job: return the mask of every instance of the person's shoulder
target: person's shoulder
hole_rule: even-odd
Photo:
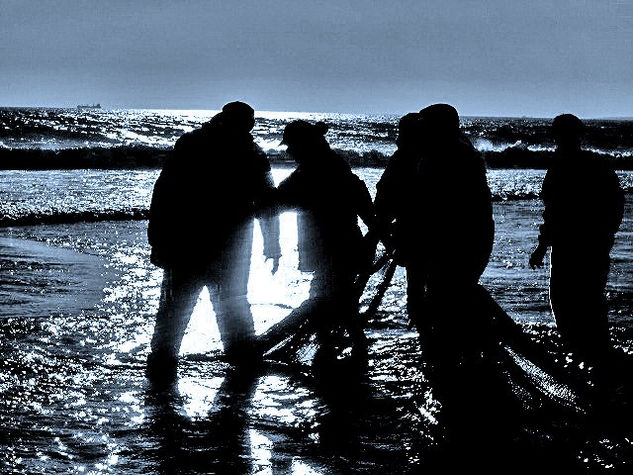
[[[408,160],[410,162],[410,156],[402,151],[397,149],[389,158],[385,167],[385,172],[390,173],[395,173],[404,171],[405,166]]]
[[[198,146],[202,142],[204,138],[204,134],[203,129],[199,128],[184,134],[177,140],[174,146],[174,150],[177,151],[190,149]]]
[[[265,151],[253,140],[250,144],[250,150],[254,158],[259,161],[262,162],[262,161],[267,163],[269,162],[268,157]]]
[[[334,164],[340,168],[346,170],[351,170],[350,166],[343,154],[338,151],[332,149],[328,149],[327,153],[330,157],[330,163]]]
[[[266,173],[270,171],[271,169],[270,163],[267,155],[264,151],[254,140],[250,140],[250,141],[244,144],[246,153],[248,155],[249,161],[256,171]]]
[[[455,144],[455,156],[459,163],[460,167],[469,172],[473,172],[486,173],[486,168],[483,156],[469,141],[460,141]]]
[[[399,149],[398,149],[388,158],[387,163],[387,165],[392,164],[396,164],[401,161],[402,161],[404,153]]]
[[[580,155],[588,174],[595,174],[596,177],[601,176],[611,178],[617,176],[617,175],[613,167],[607,158],[595,153],[587,151],[582,151]]]

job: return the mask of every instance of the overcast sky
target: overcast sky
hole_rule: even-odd
[[[585,117],[633,115],[633,0],[437,0],[225,1],[203,0],[176,1],[0,0],[0,105],[74,106],[79,103],[99,102],[108,107],[185,108],[215,109],[235,97],[248,101],[258,110],[399,113],[440,101],[453,103],[464,115],[552,116],[565,110]]]

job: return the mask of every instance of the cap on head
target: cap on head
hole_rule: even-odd
[[[222,112],[223,121],[228,125],[237,129],[245,131],[250,131],[254,125],[254,109],[249,105],[240,101],[226,103],[222,108]]]
[[[399,119],[398,127],[400,135],[407,135],[419,132],[421,124],[421,113],[408,113]]]
[[[437,103],[424,108],[420,112],[420,116],[424,124],[424,127],[430,130],[447,135],[456,134],[459,130],[459,116],[457,110],[449,104]]]
[[[286,125],[283,133],[282,144],[287,145],[291,145],[307,143],[314,143],[324,140],[324,137],[328,130],[327,124],[320,122],[313,124],[303,120],[295,120]]]
[[[555,117],[552,123],[552,132],[554,136],[562,137],[581,138],[584,132],[584,124],[579,118],[572,114],[562,114]]]
[[[418,113],[408,113],[402,117],[399,121],[398,126],[400,133],[405,132],[410,132],[415,130],[419,127],[420,123],[421,115]]]
[[[399,120],[398,127],[398,136],[395,142],[400,146],[405,146],[408,144],[413,142],[421,136],[421,117],[419,113],[408,113]]]

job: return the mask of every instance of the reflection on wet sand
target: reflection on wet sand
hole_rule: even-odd
[[[0,471],[11,473],[158,473],[173,470],[210,472],[222,464],[256,472],[343,473],[415,472],[431,463],[429,454],[443,447],[442,411],[429,379],[416,332],[408,329],[403,305],[404,275],[398,271],[378,313],[367,324],[369,347],[366,368],[353,378],[342,368],[309,377],[305,367],[264,366],[245,379],[229,380],[230,367],[221,360],[221,347],[208,298],[203,291],[184,342],[175,386],[161,392],[150,388],[143,372],[157,304],[160,275],[149,264],[144,222],[122,222],[13,228],[13,238],[35,239],[102,258],[107,265],[105,296],[96,308],[75,314],[34,319],[18,313],[0,320]],[[565,474],[576,468],[600,474],[610,464],[617,470],[633,458],[631,412],[616,406],[588,416],[575,408],[581,403],[521,360],[528,379],[539,380],[544,390],[526,392],[519,372],[508,378],[524,408],[515,447],[518,459],[509,465],[514,473],[528,459],[557,452],[569,460]],[[576,362],[561,351],[560,342],[547,317],[546,279],[538,280],[521,267],[527,252],[524,232],[539,213],[537,202],[509,202],[496,205],[499,238],[484,282],[499,303],[521,321],[532,339],[557,357],[565,370],[583,375]],[[311,276],[293,272],[292,238],[287,243],[287,259],[273,280],[263,259],[253,261],[251,277],[269,285],[249,295],[259,332],[300,304],[307,295]],[[630,352],[633,340],[630,329],[630,255],[626,247],[631,235],[631,220],[625,222],[625,239],[617,244],[611,292],[612,336],[621,353]],[[472,430],[480,439],[488,426],[484,416],[482,426]],[[375,280],[361,302],[366,305],[371,298]],[[524,297],[526,286],[535,294]],[[219,447],[229,446],[228,457]]]
[[[18,315],[27,315],[31,317],[46,317],[57,314],[75,314],[95,307],[103,297],[105,262],[100,258],[30,240],[15,238],[9,237],[0,237],[0,281],[2,285],[0,292],[0,318]]]
[[[145,407],[144,440],[156,440],[155,446],[146,454],[162,473],[343,473],[350,470],[371,471],[384,464],[384,457],[388,457],[390,466],[404,469],[413,462],[405,454],[412,448],[403,437],[408,430],[397,426],[391,415],[402,410],[403,399],[377,394],[367,372],[367,361],[345,362],[316,368],[314,377],[278,364],[268,363],[248,369],[237,369],[216,361],[203,364],[208,376],[194,374],[201,368],[187,363],[180,373],[178,381],[166,387],[148,385],[144,401]],[[388,378],[378,377],[382,384],[389,385]]]

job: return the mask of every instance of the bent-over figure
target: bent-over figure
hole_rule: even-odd
[[[371,263],[370,247],[366,246],[358,222],[359,217],[368,225],[372,225],[374,217],[372,200],[365,183],[354,174],[343,158],[331,150],[324,136],[328,127],[323,123],[312,124],[305,121],[298,120],[286,125],[283,136],[288,152],[298,164],[296,170],[280,184],[277,191],[280,206],[297,209],[299,270],[314,272],[307,304],[319,307],[318,335],[323,348],[327,347],[336,327],[346,329],[359,349],[364,343],[364,335],[358,314],[358,293],[354,286],[355,277],[363,267]]]

